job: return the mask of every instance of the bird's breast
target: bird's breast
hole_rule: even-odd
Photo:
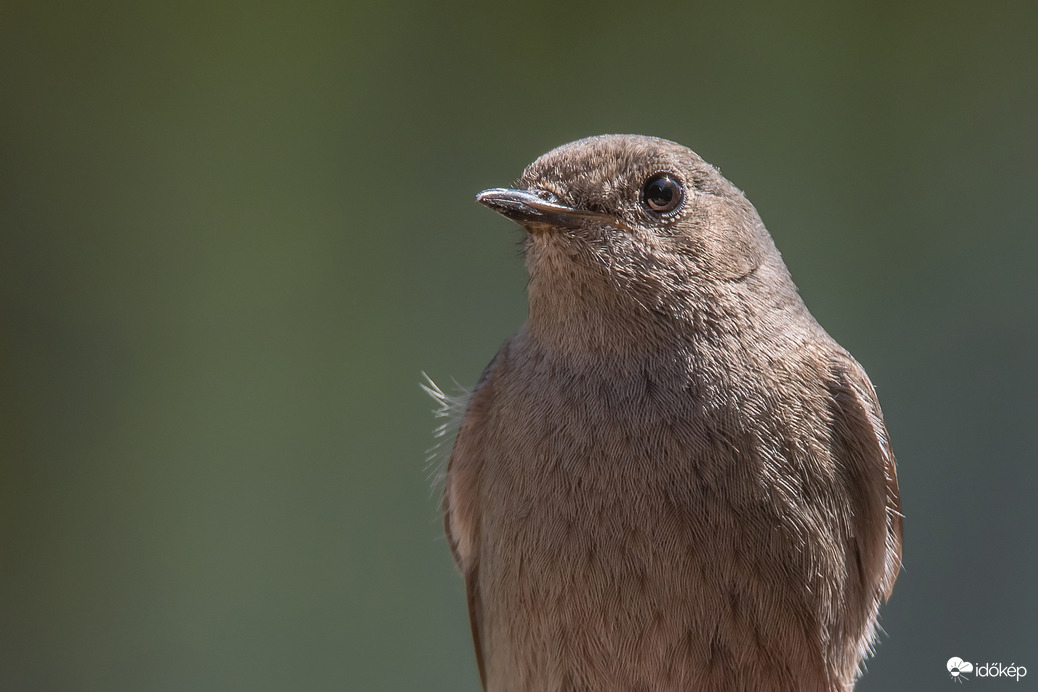
[[[648,370],[577,372],[543,358],[511,365],[495,384],[495,400],[484,423],[485,458],[480,480],[480,591],[483,595],[489,648],[504,669],[522,665],[546,675],[582,660],[586,670],[600,671],[602,681],[646,674],[647,685],[668,689],[657,677],[669,670],[688,684],[723,660],[769,645],[776,651],[809,636],[811,604],[796,509],[776,491],[770,478],[776,463],[766,445],[696,388],[695,379],[656,376]],[[632,655],[645,658],[643,665],[613,667]]]

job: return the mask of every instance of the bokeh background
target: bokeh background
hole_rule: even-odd
[[[472,202],[477,190],[510,183],[536,155],[574,138],[606,132],[650,133],[688,144],[724,171],[758,206],[815,316],[866,366],[879,391],[899,460],[905,521],[905,569],[882,619],[887,635],[858,690],[947,690],[946,659],[1026,664],[1032,673],[1013,689],[1038,688],[1038,279],[1038,48],[1035,3],[548,3],[128,2],[56,3],[9,0],[0,4],[0,690],[478,690],[461,584],[448,557],[426,459],[436,421],[418,384],[423,370],[444,386],[469,385],[526,313],[519,230]]]

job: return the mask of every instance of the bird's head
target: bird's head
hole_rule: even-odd
[[[552,313],[569,317],[601,312],[600,307],[621,319],[648,311],[659,317],[686,316],[705,306],[764,267],[768,276],[766,288],[778,281],[783,289],[793,287],[772,241],[751,204],[720,172],[686,147],[662,139],[630,135],[605,135],[576,141],[548,152],[528,166],[513,188],[497,188],[481,191],[476,200],[526,228],[526,255],[530,278],[531,318]]]

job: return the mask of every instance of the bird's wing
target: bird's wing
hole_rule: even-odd
[[[482,685],[485,690],[486,680],[482,635],[482,609],[479,584],[478,526],[479,506],[478,480],[483,464],[480,440],[484,421],[493,398],[494,372],[503,360],[508,348],[507,342],[485,369],[472,393],[449,459],[443,503],[445,529],[454,559],[465,580],[472,636]]]
[[[479,594],[478,576],[474,570],[469,574],[465,575],[467,602],[475,655],[482,688],[486,690],[486,675],[481,635],[482,627],[482,607]]]
[[[453,557],[464,577],[471,632],[482,687],[485,689],[486,681],[481,633],[482,609],[479,590],[478,562],[473,554],[462,555],[460,547],[464,539],[460,533],[465,529],[456,528],[457,513],[452,510],[449,489],[444,496],[444,526]],[[448,484],[450,484],[450,468],[448,474]],[[451,463],[457,457],[452,454]]]
[[[861,366],[847,352],[839,351],[831,358],[834,440],[839,461],[850,485],[853,515],[852,524],[854,549],[863,586],[879,589],[885,599],[889,597],[901,565],[902,533],[902,518],[895,462],[879,403],[872,385]]]

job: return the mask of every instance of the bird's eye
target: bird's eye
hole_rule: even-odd
[[[658,214],[668,214],[678,209],[684,201],[684,193],[681,185],[670,173],[658,173],[648,179],[642,189],[642,201],[649,209]]]

